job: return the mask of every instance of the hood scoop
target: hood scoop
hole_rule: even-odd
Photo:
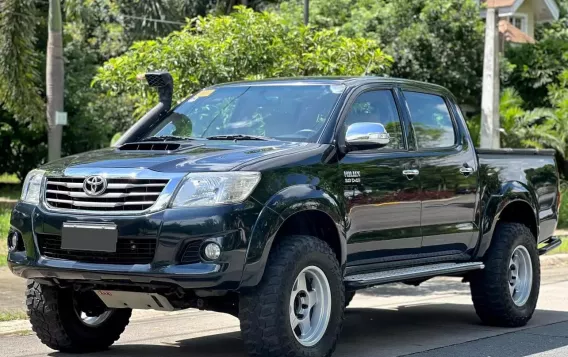
[[[119,151],[175,151],[180,148],[181,144],[177,143],[152,142],[151,142],[137,142],[133,143],[127,143],[123,145],[118,148]]]

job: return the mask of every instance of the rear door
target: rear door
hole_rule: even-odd
[[[420,194],[420,177],[410,173],[417,172],[418,166],[416,152],[410,151],[405,128],[408,124],[402,119],[400,106],[398,106],[394,90],[370,87],[359,93],[351,104],[340,130],[345,131],[349,125],[361,122],[377,122],[383,124],[390,135],[391,141],[386,147],[371,150],[351,151],[342,158],[339,165],[344,177],[344,187],[346,202],[347,219],[348,259],[347,265],[353,267],[415,257],[421,249],[420,213],[421,209]]]
[[[475,217],[478,179],[475,152],[471,141],[464,128],[460,127],[462,122],[458,121],[451,101],[442,95],[405,90],[403,94],[406,102],[414,132],[419,158],[422,208],[421,213],[422,246],[424,254],[441,255],[461,254],[473,247],[478,230]]]

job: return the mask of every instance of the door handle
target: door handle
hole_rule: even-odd
[[[472,172],[473,174],[474,169],[470,167],[463,167],[458,170],[465,176],[467,176],[471,174]]]
[[[407,179],[411,180],[412,179],[416,176],[419,175],[419,170],[413,169],[409,170],[404,170],[402,171],[403,175],[407,177]]]

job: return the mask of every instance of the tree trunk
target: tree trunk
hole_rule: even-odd
[[[63,112],[64,108],[64,73],[63,50],[62,27],[61,11],[60,0],[49,0],[49,25],[47,50],[46,59],[46,84],[47,106],[48,136],[48,160],[51,161],[61,158],[62,126],[56,124],[56,112]]]

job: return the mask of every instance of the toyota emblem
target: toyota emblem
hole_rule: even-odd
[[[84,180],[83,185],[83,189],[86,194],[90,196],[98,196],[102,194],[106,191],[107,187],[107,180],[102,176],[96,175],[94,176],[89,176]]]

